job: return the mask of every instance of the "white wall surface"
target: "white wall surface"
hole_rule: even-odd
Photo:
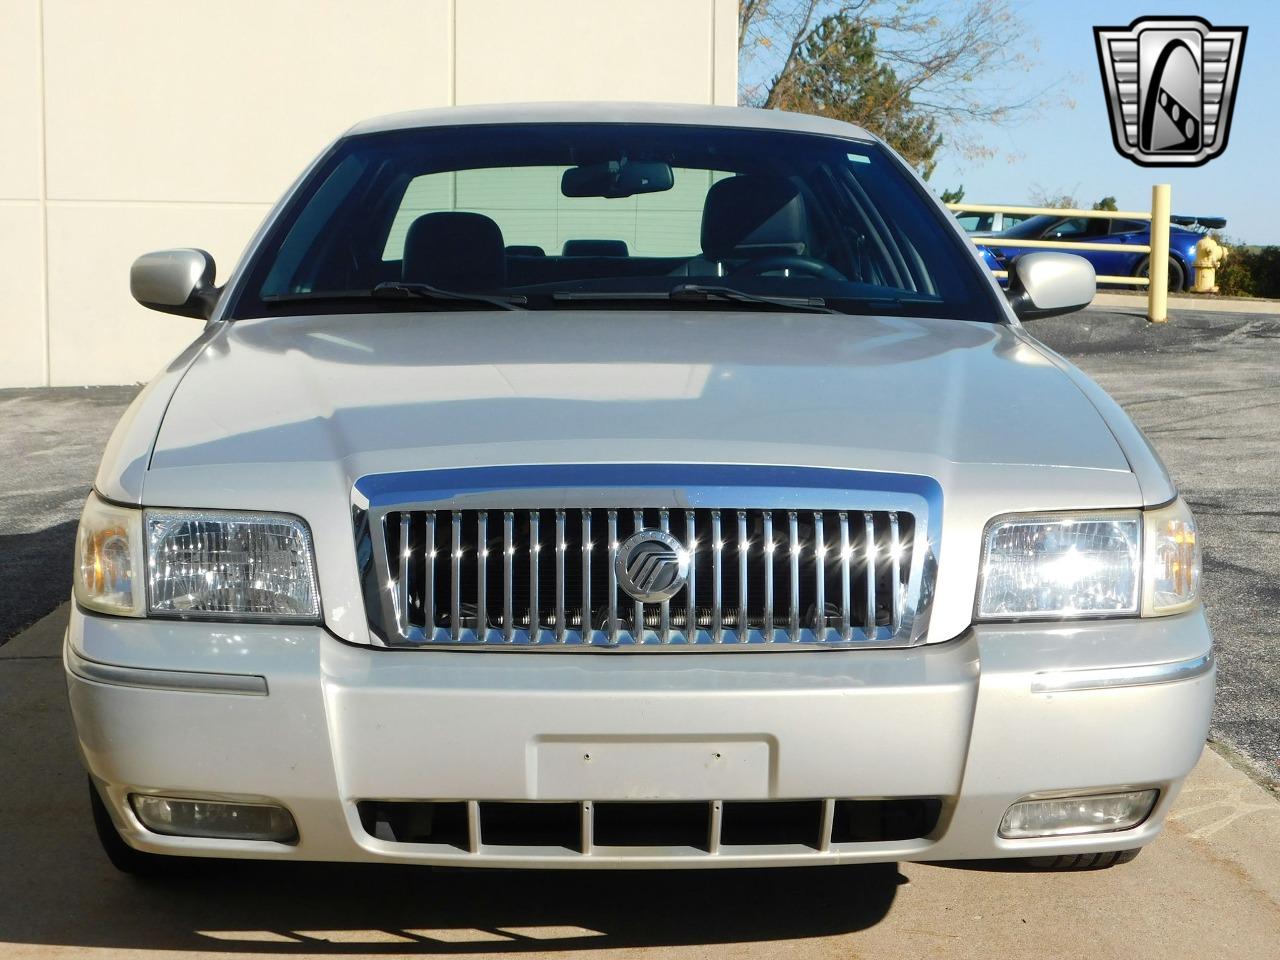
[[[137,254],[160,247],[200,246],[213,252],[223,281],[271,204],[327,143],[358,119],[400,110],[499,101],[606,99],[733,104],[736,97],[736,0],[411,0],[0,0],[0,387],[124,383],[148,379],[200,331],[200,322],[144,310],[128,296],[128,266]]]

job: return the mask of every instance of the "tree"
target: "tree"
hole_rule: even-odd
[[[840,13],[823,18],[798,54],[788,81],[787,98],[789,108],[854,123],[882,137],[926,177],[933,171],[935,154],[942,144],[935,118],[914,108],[910,94],[890,67],[878,59],[875,30]]]
[[[899,92],[910,100],[914,117],[934,124],[933,133],[971,156],[990,154],[976,131],[1017,119],[1044,101],[1048,89],[1030,90],[1016,76],[1033,65],[1026,51],[1034,51],[1035,44],[1014,15],[1008,0],[848,0],[742,0],[739,9],[739,42],[742,83],[739,99],[746,105],[795,110],[807,77],[827,69],[839,72],[848,34],[869,29],[874,39],[876,62],[893,72]],[[840,17],[850,25],[846,33],[832,34],[830,18]],[[825,28],[825,36],[838,42],[813,45]]]
[[[1030,189],[1030,202],[1031,206],[1065,209],[1078,209],[1078,205],[1073,191],[1066,191],[1059,187],[1049,191],[1038,183],[1032,185]]]
[[[1116,197],[1108,195],[1093,204],[1091,209],[1101,211],[1118,211]]]
[[[941,202],[945,204],[952,203],[958,203],[962,201],[965,193],[963,183],[956,190],[945,189],[941,194]]]

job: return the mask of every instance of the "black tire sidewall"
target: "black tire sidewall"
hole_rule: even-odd
[[[1176,277],[1177,284],[1170,282],[1169,287],[1170,292],[1180,292],[1185,290],[1187,278],[1185,269],[1177,259],[1169,256],[1169,275],[1170,281]],[[1135,271],[1134,276],[1150,278],[1150,257],[1144,257],[1139,263]]]

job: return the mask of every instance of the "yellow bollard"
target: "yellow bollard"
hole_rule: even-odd
[[[1155,184],[1152,191],[1150,246],[1151,250],[1149,255],[1148,320],[1154,323],[1167,322],[1168,273],[1171,197],[1171,186],[1167,184]]]

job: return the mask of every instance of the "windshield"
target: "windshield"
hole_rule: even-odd
[[[976,259],[927,195],[889,152],[874,143],[787,132],[698,126],[595,123],[447,126],[354,136],[339,142],[302,185],[251,258],[228,315],[234,318],[322,312],[364,312],[401,309],[625,309],[629,307],[675,309],[823,309],[856,313],[889,313],[1002,322],[1003,315]]]

